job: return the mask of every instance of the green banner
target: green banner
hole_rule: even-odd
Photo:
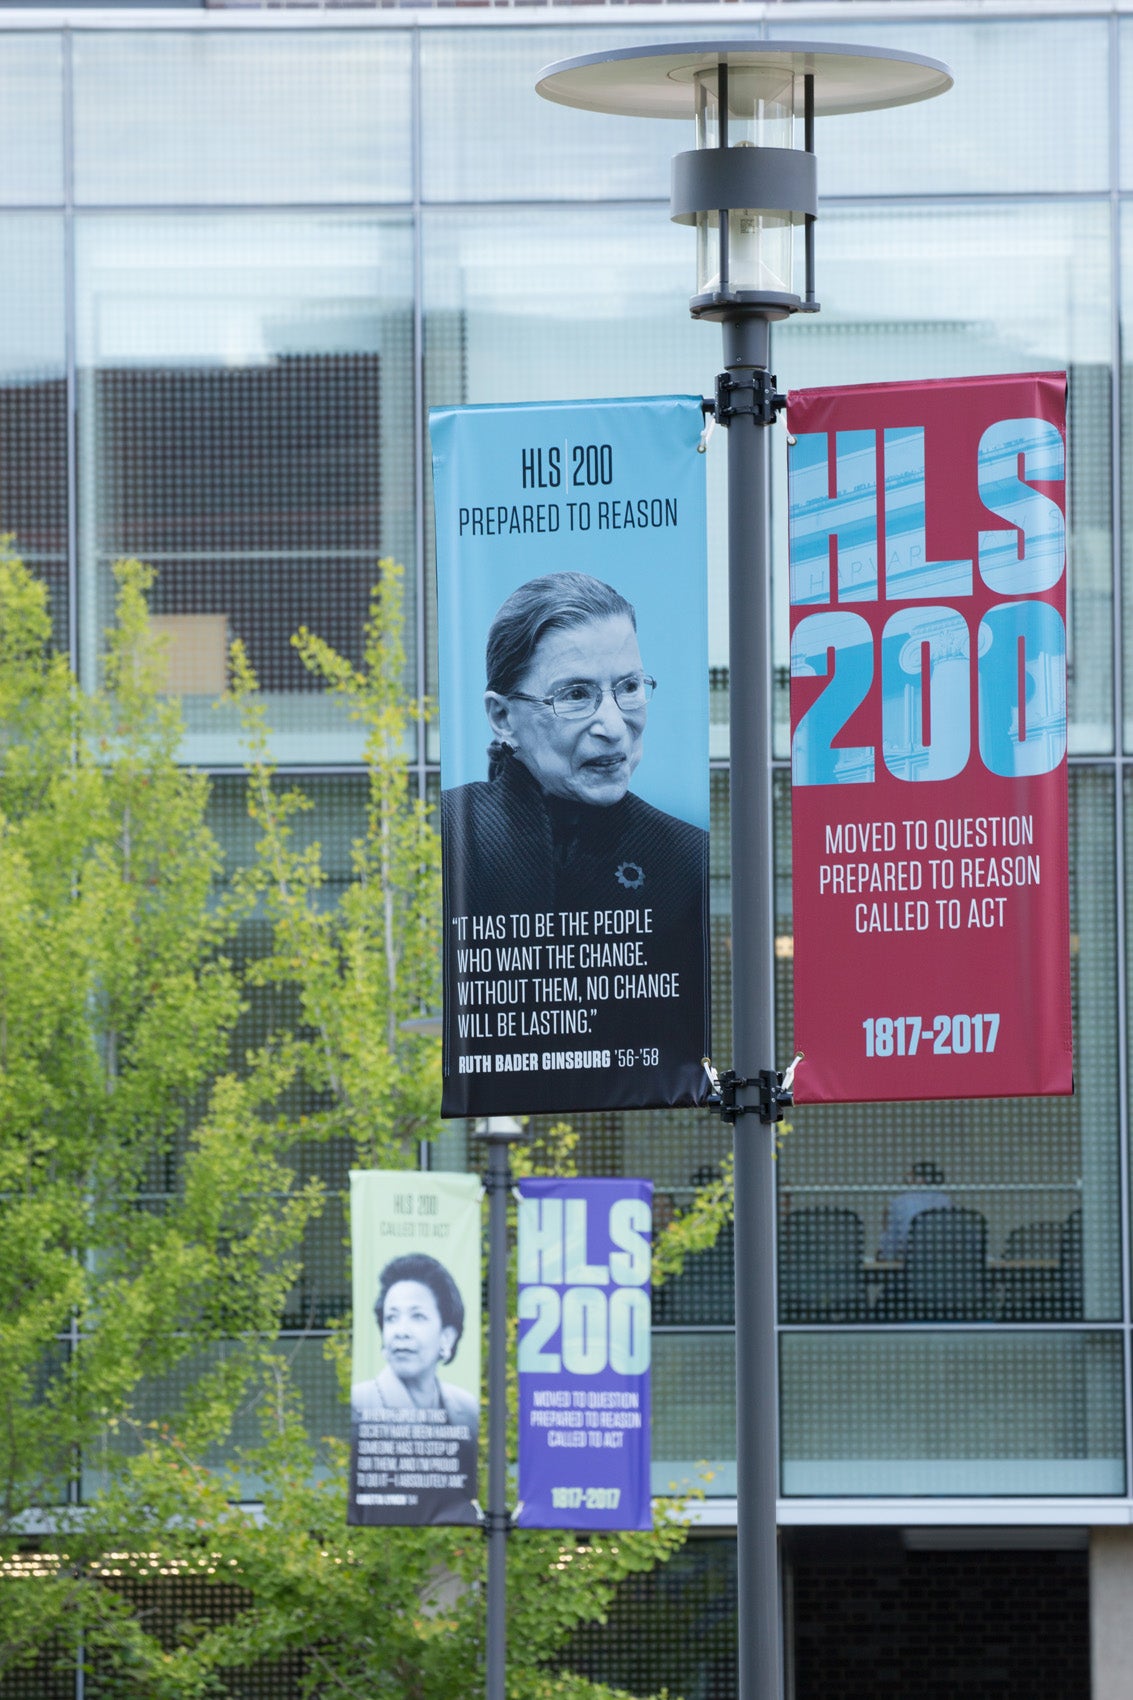
[[[480,1399],[481,1183],[475,1174],[401,1171],[351,1171],[351,1224],[353,1291],[352,1445],[348,1523],[367,1525],[467,1524],[477,1522],[476,1465]]]

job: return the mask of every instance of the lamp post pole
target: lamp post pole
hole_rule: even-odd
[[[525,1136],[522,1127],[510,1117],[490,1117],[476,1128],[487,1144],[485,1184],[489,1200],[488,1265],[488,1487],[485,1523],[487,1546],[486,1625],[486,1700],[505,1700],[507,1635],[506,1626],[507,1542],[511,1521],[507,1506],[507,1197],[512,1184],[508,1146]]]
[[[506,1196],[510,1179],[507,1140],[487,1134],[488,1157],[489,1231],[488,1304],[489,1322],[489,1412],[487,1533],[487,1580],[486,1689],[488,1700],[503,1700],[506,1663],[506,1549],[508,1526],[506,1496]]]
[[[777,1540],[778,1422],[775,1309],[773,1135],[759,1115],[759,1076],[774,1060],[771,676],[771,631],[769,539],[770,431],[754,404],[769,366],[769,320],[746,314],[723,325],[725,373],[742,386],[731,393],[745,400],[728,415],[729,698],[731,751],[732,1069],[747,1084],[737,1088],[737,1104],[749,1108],[734,1123],[736,1372],[737,1575],[739,1601],[738,1693],[742,1700],[780,1700],[782,1663]]]
[[[546,67],[537,77],[537,93],[560,104],[612,114],[696,119],[697,148],[673,159],[671,216],[698,229],[698,289],[689,310],[723,325],[725,371],[717,381],[716,418],[728,428],[728,505],[733,1053],[715,1104],[734,1125],[737,1442],[738,1700],[781,1700],[783,1670],[777,1531],[779,1452],[774,1248],[775,1198],[773,1127],[791,1079],[775,1074],[770,528],[770,432],[779,405],[769,367],[770,323],[799,311],[815,311],[813,225],[817,212],[814,118],[909,104],[945,92],[953,82],[946,67],[921,55],[828,42],[733,41],[669,43],[580,56]],[[789,237],[793,226],[805,232],[805,291],[795,294]],[[803,149],[794,145],[795,122],[802,119]]]
[[[487,1301],[488,1311],[488,1481],[484,1523],[487,1548],[485,1660],[487,1700],[505,1700],[507,1632],[507,1538],[512,1525],[507,1506],[507,1198],[513,1184],[508,1147],[527,1138],[524,1128],[512,1117],[488,1117],[475,1125],[474,1136],[483,1138],[488,1148],[484,1184],[489,1200]],[[401,1021],[401,1030],[439,1034],[443,1027],[439,1017],[428,1016]],[[427,1153],[422,1153],[422,1167],[428,1167]]]

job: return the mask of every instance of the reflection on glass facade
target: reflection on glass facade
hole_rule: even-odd
[[[294,32],[266,41],[261,32],[139,31],[128,33],[78,32],[73,47],[75,199],[82,205],[269,204],[406,202],[411,198],[410,33]]]
[[[936,195],[1103,193],[1109,188],[1109,26],[1102,17],[962,18],[890,22],[882,10],[862,21],[863,6],[849,19],[828,17],[821,23],[777,20],[768,30],[770,39],[827,40],[927,55],[949,65],[955,84],[945,96],[918,105],[823,121],[818,139],[821,196],[923,196]],[[1039,109],[1058,110],[1058,123],[1044,125],[1036,120]]]
[[[93,682],[115,558],[138,554],[158,570],[153,612],[168,640],[169,687],[185,709],[185,758],[219,772],[212,815],[235,864],[246,851],[236,724],[219,708],[227,642],[241,636],[264,688],[278,762],[301,770],[316,807],[303,819],[340,877],[360,804],[358,735],[297,664],[289,637],[303,623],[355,656],[370,587],[383,555],[405,564],[414,687],[435,688],[426,408],[452,403],[711,391],[720,358],[718,332],[686,317],[695,264],[691,238],[667,220],[669,156],[690,143],[677,124],[624,122],[538,103],[531,87],[541,65],[575,53],[688,34],[687,29],[498,18],[418,23],[408,9],[335,20],[330,9],[315,24],[275,12],[257,28],[88,26],[0,31],[0,524],[51,585],[58,643]],[[789,1501],[874,1497],[1124,1496],[1128,1489],[1124,1397],[1132,1302],[1123,1280],[1127,939],[1133,818],[1123,760],[1133,747],[1124,557],[1114,515],[1133,507],[1122,437],[1133,389],[1117,366],[1118,329],[1133,305],[1133,252],[1123,194],[1133,195],[1128,119],[1109,107],[1111,50],[1131,25],[1105,16],[863,18],[858,6],[789,32],[903,47],[951,62],[958,87],[945,101],[819,128],[818,317],[775,328],[772,357],[781,388],[1052,368],[1069,371],[1073,986],[1078,1086],[1072,1099],[811,1107],[794,1113],[777,1161],[783,1496]],[[729,1229],[656,1295],[654,1487],[702,1487],[709,1506],[734,1494],[732,1242]],[[584,1171],[653,1177],[661,1211],[680,1211],[727,1156],[730,1131],[705,1112],[579,1116]],[[708,445],[713,789],[712,878],[715,1061],[728,1064],[730,923],[724,453],[720,432]],[[335,1429],[335,1391],[317,1337],[345,1302],[343,1223],[333,1206],[311,1232],[283,1322],[300,1337],[305,1396],[320,1434]],[[777,693],[776,930],[779,1061],[792,1053],[784,502],[774,512]],[[954,1231],[891,1237],[902,1197],[917,1189],[946,1194]],[[315,1145],[304,1157],[335,1197],[344,1191],[349,1153]],[[446,1126],[436,1146],[443,1165],[474,1162],[465,1128]],[[266,1001],[244,1017],[249,1045],[280,1016]],[[423,738],[413,778],[428,795],[437,759]],[[705,33],[784,33],[761,17]]]
[[[936,1497],[994,1497],[1122,1494],[1125,1488],[1120,1340],[1117,1336],[1076,1331],[1056,1335],[1004,1330],[970,1336],[955,1332],[785,1334],[782,1343],[782,1478],[786,1495]]]
[[[55,641],[66,648],[72,607],[68,554],[68,519],[67,388],[64,218],[57,212],[21,212],[0,210],[0,367],[0,534],[15,533],[27,562],[40,572],[49,588]]]
[[[162,213],[76,216],[78,438],[80,467],[80,662],[88,679],[112,598],[111,563],[125,555],[141,556],[158,570],[153,606],[167,640],[170,687],[180,695],[188,732],[187,759],[215,765],[239,761],[234,717],[217,709],[229,641],[241,638],[264,691],[281,759],[297,763],[358,760],[360,738],[335,706],[313,692],[289,639],[304,623],[356,660],[378,558],[412,559],[413,524],[411,236],[403,215],[367,213]]]
[[[783,1322],[1117,1322],[1121,1316],[1120,1139],[1114,975],[1107,944],[1116,934],[1113,798],[1109,775],[1087,767],[1073,771],[1071,787],[1071,977],[1076,1043],[1076,1089],[1073,1097],[874,1105],[809,1106],[797,1109],[778,1163],[780,1211],[780,1312]],[[915,1222],[910,1205],[949,1205],[948,1233],[929,1242],[924,1223],[905,1246],[903,1230]],[[789,958],[779,974],[778,1031],[791,1034]],[[779,855],[787,860],[789,787],[780,791]],[[777,925],[789,933],[789,890],[779,886],[784,908]]]
[[[64,150],[64,49],[61,34],[45,30],[40,33],[14,33],[0,37],[0,83],[5,93],[0,105],[0,206],[61,206],[65,197]]]

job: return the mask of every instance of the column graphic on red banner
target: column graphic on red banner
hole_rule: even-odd
[[[1068,868],[1065,469],[1065,375],[1045,373],[794,392],[789,399],[789,478],[795,1043],[807,1056],[794,1093],[800,1103],[1056,1094],[1072,1091]]]

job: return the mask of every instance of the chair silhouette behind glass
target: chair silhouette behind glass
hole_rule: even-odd
[[[1084,1315],[1083,1236],[1082,1210],[1078,1209],[1070,1213],[1063,1225],[1060,1247],[1059,1274],[1063,1317],[1069,1320],[1081,1319]]]
[[[990,1319],[992,1312],[992,1294],[987,1267],[987,1222],[981,1213],[971,1208],[954,1206],[929,1209],[914,1217],[906,1240],[903,1269],[889,1281],[882,1312],[891,1320],[916,1321],[966,1321]]]
[[[782,1225],[779,1248],[780,1314],[783,1322],[830,1322],[863,1320],[867,1312],[863,1266],[864,1231],[861,1219],[850,1208],[835,1206],[813,1206],[791,1211]]]
[[[1044,1219],[1016,1226],[1006,1237],[1001,1255],[1004,1268],[1000,1271],[997,1313],[1001,1320],[1024,1321],[1042,1321],[1062,1318],[1063,1312],[1060,1260],[1064,1223],[1058,1219]]]
[[[672,1326],[731,1325],[735,1319],[734,1234],[733,1223],[724,1223],[713,1246],[688,1257],[681,1274],[670,1278],[653,1291],[652,1319],[655,1324]]]

